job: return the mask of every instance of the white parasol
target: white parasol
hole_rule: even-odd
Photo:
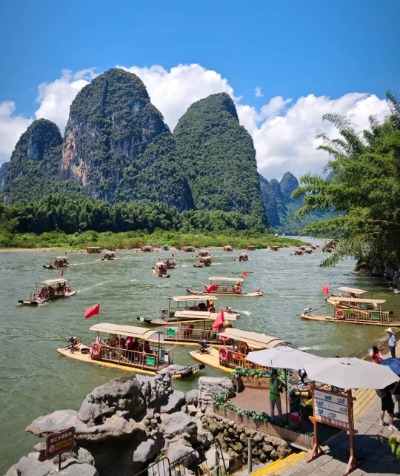
[[[258,351],[249,352],[245,359],[250,362],[266,367],[275,367],[285,369],[286,404],[288,409],[287,374],[286,369],[295,369],[295,370],[303,368],[306,363],[316,362],[321,358],[312,354],[309,354],[298,349],[286,345],[282,345],[269,349],[265,349]],[[289,422],[289,413],[287,416]]]
[[[399,380],[399,377],[388,367],[369,362],[356,358],[327,358],[318,362],[305,364],[304,368],[307,373],[309,379],[344,389],[354,389],[361,388],[382,389]]]
[[[250,352],[245,359],[260,366],[271,367],[275,367],[285,369],[292,369],[296,370],[304,368],[305,364],[317,362],[322,359],[322,358],[289,346],[278,346],[274,348]]]

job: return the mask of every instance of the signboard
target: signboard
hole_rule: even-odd
[[[355,443],[354,435],[358,432],[354,429],[353,408],[353,402],[356,398],[352,397],[351,389],[344,392],[331,392],[326,390],[314,388],[316,383],[312,382],[311,387],[313,395],[313,416],[309,418],[313,422],[314,432],[314,443],[313,450],[308,462],[312,461],[326,452],[321,447],[318,440],[318,423],[322,423],[345,430],[349,433],[350,451],[350,455],[347,467],[344,476],[346,476],[356,468],[358,463],[355,457]]]
[[[314,397],[313,401],[314,409],[314,419],[318,422],[346,430],[352,429],[351,404],[351,400],[347,394],[339,394],[330,392],[323,390],[314,390]]]
[[[59,432],[49,434],[46,439],[46,458],[49,459],[66,451],[69,451],[73,449],[75,445],[75,427],[70,427],[70,428],[63,430]]]

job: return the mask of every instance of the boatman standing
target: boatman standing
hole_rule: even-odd
[[[395,336],[391,328],[386,329],[386,331],[388,334],[388,343],[392,359],[396,357],[396,341]]]

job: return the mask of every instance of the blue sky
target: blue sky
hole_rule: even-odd
[[[396,0],[337,0],[333,2],[312,0],[279,2],[266,0],[244,1],[207,0],[195,1],[74,0],[9,0],[0,3],[0,162],[8,161],[16,141],[31,120],[46,114],[60,126],[62,133],[68,114],[67,102],[73,99],[71,88],[73,83],[74,94],[95,75],[118,65],[138,74],[147,86],[152,100],[164,115],[171,129],[189,104],[209,94],[224,90],[234,96],[241,122],[251,133],[255,142],[260,172],[268,179],[276,177],[295,163],[295,174],[321,170],[327,158],[315,153],[314,135],[301,146],[302,133],[293,122],[284,128],[281,122],[290,122],[290,113],[310,127],[312,133],[324,131],[328,126],[316,122],[324,112],[334,111],[346,115],[362,128],[366,126],[366,119],[371,112],[381,118],[386,114],[384,100],[387,89],[399,93],[400,63],[398,59],[400,2]],[[53,112],[47,107],[52,94]],[[64,111],[62,117],[54,112],[57,108]],[[276,136],[282,137],[282,144],[277,144]],[[174,87],[179,89],[174,101]]]

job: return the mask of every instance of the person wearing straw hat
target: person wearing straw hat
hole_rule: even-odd
[[[389,328],[385,330],[387,332],[389,336],[388,339],[388,343],[392,359],[396,357],[396,341],[395,336],[391,328]]]

